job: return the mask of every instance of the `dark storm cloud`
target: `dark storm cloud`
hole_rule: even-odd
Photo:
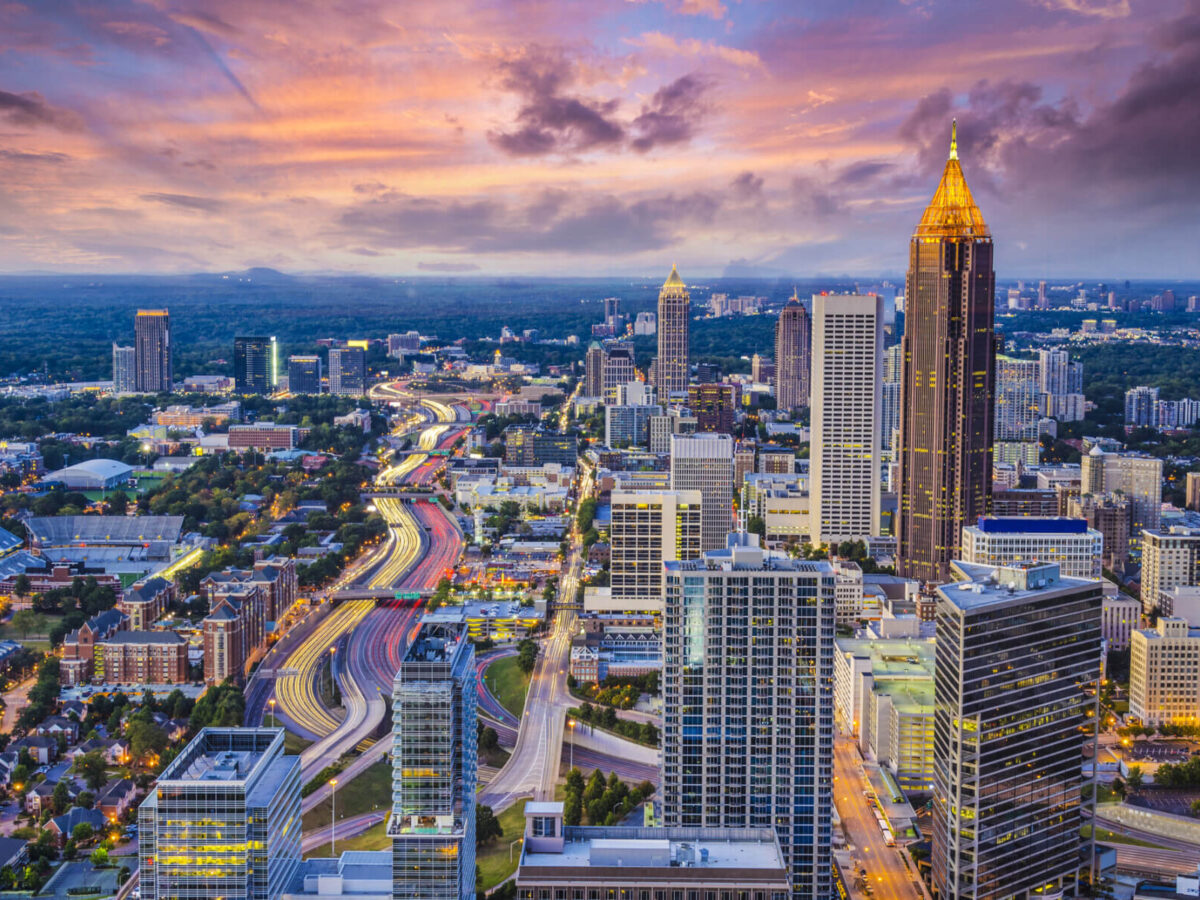
[[[36,163],[62,164],[72,159],[69,155],[57,152],[29,152],[4,149],[0,151],[0,161],[23,163]]]
[[[219,200],[188,195],[171,193],[152,192],[139,195],[143,200],[160,203],[185,209],[204,212],[217,212],[224,208],[224,203]]]
[[[12,125],[23,127],[49,126],[64,131],[76,131],[82,129],[82,118],[75,112],[51,106],[38,92],[26,92],[18,94],[0,90],[0,119]]]
[[[640,114],[632,123],[632,127],[637,136],[632,143],[633,148],[641,153],[658,146],[685,143],[693,137],[698,126],[710,109],[705,96],[711,84],[710,80],[701,75],[693,73],[682,77],[656,91],[648,104],[644,105]]]

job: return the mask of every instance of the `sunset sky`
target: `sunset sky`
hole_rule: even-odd
[[[801,276],[903,272],[909,235],[937,182],[956,115],[964,170],[997,243],[999,277],[1180,278],[1200,275],[1200,0],[594,0],[377,2],[373,0],[0,0],[0,272],[193,272],[269,266],[292,272],[620,275],[662,271],[676,261],[686,278],[734,271]]]

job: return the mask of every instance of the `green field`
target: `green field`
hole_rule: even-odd
[[[289,731],[285,731],[284,740],[284,744],[285,752],[289,754],[298,755],[314,742],[296,735]],[[264,718],[263,723],[264,727],[276,727],[277,723],[268,712]]]
[[[391,841],[386,834],[386,821],[375,825],[360,835],[343,840],[339,838],[335,847],[339,855],[344,851],[367,850],[385,850],[391,848]],[[332,848],[330,844],[325,844],[304,853],[304,858],[322,857],[329,858],[332,854]]]
[[[523,712],[530,679],[520,668],[516,655],[499,659],[488,666],[485,670],[485,685],[507,711],[520,718]]]
[[[521,849],[521,845],[511,846],[511,863],[510,859],[510,846],[513,841],[522,836],[524,829],[524,812],[526,801],[521,800],[498,815],[503,832],[502,836],[495,839],[491,845],[480,848],[477,852],[476,862],[480,870],[480,880],[476,887],[477,890],[488,890],[504,880],[515,871]]]
[[[339,819],[352,817],[369,811],[390,808],[392,770],[387,760],[380,760],[343,786],[339,783],[336,793],[336,811]],[[329,825],[331,818],[331,801],[328,797],[303,816],[303,830],[308,831]]]
[[[1104,828],[1098,828],[1096,832],[1096,841],[1115,843],[1154,849],[1165,849],[1161,845],[1117,833]],[[1086,823],[1081,829],[1081,836],[1087,838],[1091,836],[1092,825]]]

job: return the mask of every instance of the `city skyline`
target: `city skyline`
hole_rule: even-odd
[[[725,274],[875,274],[901,271],[904,251],[896,242],[923,203],[922,187],[936,171],[948,120],[957,115],[980,197],[1004,254],[997,268],[1021,276],[1189,277],[1197,234],[1192,208],[1199,183],[1187,148],[1194,145],[1199,6],[1192,0],[1013,0],[978,11],[932,0],[884,9],[873,3],[811,5],[802,17],[785,3],[733,4],[710,0],[595,4],[571,14],[523,3],[408,10],[402,23],[385,5],[363,2],[355,16],[273,4],[105,2],[91,12],[10,4],[0,14],[7,52],[0,67],[0,118],[8,143],[0,162],[0,272],[224,272],[263,264],[286,270],[360,273],[615,274],[655,272],[667,256],[697,278]]]

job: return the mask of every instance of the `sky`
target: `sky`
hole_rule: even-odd
[[[814,276],[902,274],[913,227],[936,186],[956,116],[963,169],[995,239],[998,277],[1178,279],[1200,275],[1200,0],[263,0],[0,0],[0,273],[170,273],[272,267],[286,271],[406,275],[619,275],[664,272],[676,262],[685,278],[738,274]]]

